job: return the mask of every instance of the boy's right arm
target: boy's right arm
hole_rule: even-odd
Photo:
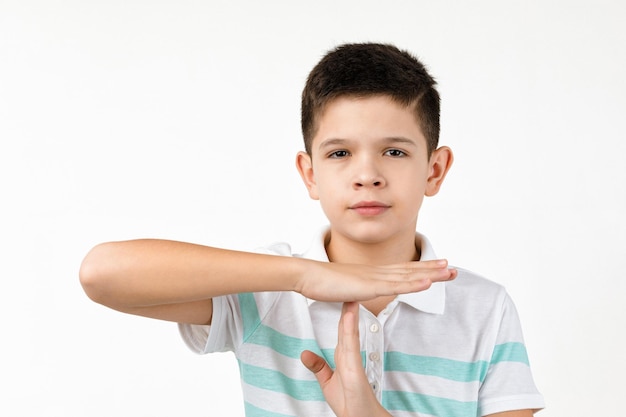
[[[381,296],[420,291],[428,288],[432,282],[449,280],[456,276],[456,270],[448,269],[445,261],[412,262],[405,264],[380,267],[319,262],[300,258],[234,251],[175,241],[146,239],[101,244],[93,248],[84,259],[80,269],[80,281],[87,295],[94,301],[123,312],[177,322],[195,324],[210,324],[212,316],[212,298],[220,295],[264,291],[297,291],[307,297],[322,301],[366,301]]]
[[[210,324],[212,315],[212,298],[219,295],[249,291],[278,289],[289,284],[280,281],[286,274],[273,280],[266,278],[264,271],[278,270],[278,257],[231,251],[176,241],[144,239],[127,241],[103,243],[93,248],[84,259],[80,269],[80,281],[87,295],[94,301],[122,312],[171,321],[194,324]],[[287,262],[281,262],[283,269],[288,268]]]

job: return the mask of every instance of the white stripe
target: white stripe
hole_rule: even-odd
[[[412,392],[437,397],[441,397],[464,402],[476,401],[480,385],[478,381],[466,382],[453,381],[434,376],[407,374],[403,372],[385,372],[386,379],[383,385],[383,390],[390,391],[395,391]],[[412,381],[412,384],[405,384],[406,381]]]
[[[299,411],[306,410],[307,416],[324,417],[334,417],[334,414],[325,402],[309,401],[299,401],[292,398],[285,394],[262,389],[257,387],[246,384],[242,382],[242,388],[246,401],[257,407],[277,413],[289,415],[294,415],[293,404],[298,404]]]

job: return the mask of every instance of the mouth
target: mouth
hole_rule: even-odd
[[[362,201],[352,205],[348,207],[349,209],[361,215],[368,216],[372,216],[379,215],[383,213],[388,210],[391,206],[387,204],[381,202],[373,201]]]

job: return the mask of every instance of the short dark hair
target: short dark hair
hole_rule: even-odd
[[[318,119],[329,102],[341,96],[366,97],[378,95],[386,95],[396,102],[407,107],[412,106],[419,124],[426,139],[429,156],[438,146],[440,123],[440,97],[435,87],[436,81],[428,72],[423,64],[413,55],[392,45],[373,43],[343,44],[328,52],[312,70],[309,75],[302,94],[301,120],[303,137],[306,151],[311,155],[311,143],[318,127]]]

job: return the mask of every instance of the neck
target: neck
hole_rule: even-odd
[[[383,242],[359,242],[339,234],[333,234],[332,231],[326,237],[325,246],[328,257],[331,262],[358,264],[367,265],[389,265],[419,260],[420,256],[420,248],[416,248],[415,232],[410,231]]]

